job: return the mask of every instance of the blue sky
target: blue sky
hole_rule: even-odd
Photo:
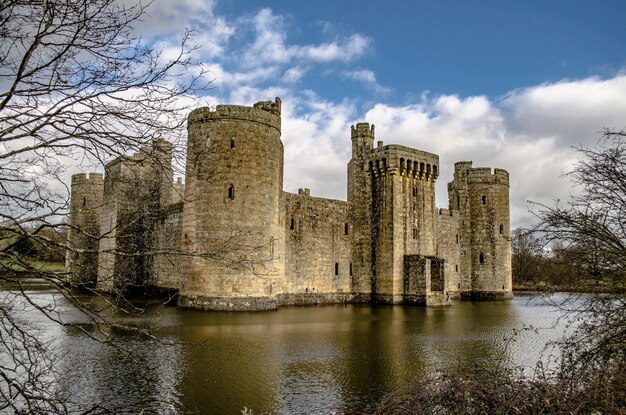
[[[376,124],[377,138],[388,144],[397,143],[440,154],[440,177],[437,184],[437,207],[447,207],[446,183],[452,178],[453,162],[472,159],[475,166],[507,168],[511,176],[512,226],[529,224],[533,219],[526,200],[549,203],[565,199],[577,190],[561,177],[577,161],[572,146],[596,144],[602,127],[626,129],[626,1],[450,1],[315,1],[155,0],[144,23],[136,29],[147,40],[174,50],[184,28],[194,29],[195,57],[204,62],[212,86],[197,96],[195,105],[239,104],[246,105],[280,96],[283,100],[282,137],[285,148],[284,190],[294,192],[300,187],[308,187],[315,196],[346,199],[346,165],[350,158],[350,125],[362,121]]]
[[[517,88],[569,78],[582,78],[594,75],[611,76],[626,65],[626,2],[622,1],[450,1],[338,1],[227,1],[217,3],[214,11],[233,20],[245,14],[253,14],[268,7],[276,16],[280,16],[289,41],[298,44],[313,44],[331,41],[359,33],[372,42],[357,62],[346,62],[338,67],[372,70],[380,84],[393,90],[385,99],[398,103],[412,101],[416,93],[427,90],[436,94],[485,95],[496,97]],[[339,100],[346,96],[363,96],[362,85],[346,83],[334,77],[324,76],[323,71],[309,74],[304,81],[314,85],[326,97]]]

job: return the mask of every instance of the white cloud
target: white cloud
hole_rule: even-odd
[[[354,34],[346,38],[341,38],[334,41],[317,44],[300,45],[287,43],[287,30],[282,16],[276,15],[268,8],[261,10],[252,17],[242,19],[239,23],[240,29],[252,24],[255,34],[254,42],[246,48],[241,61],[245,66],[252,67],[268,64],[285,64],[296,61],[305,63],[310,62],[350,62],[368,53],[373,43],[370,38],[360,34]]]
[[[343,78],[353,80],[358,82],[362,82],[366,87],[379,94],[386,94],[392,91],[391,88],[384,87],[378,83],[376,77],[375,73],[371,70],[353,70],[351,71],[344,71],[340,74]]]

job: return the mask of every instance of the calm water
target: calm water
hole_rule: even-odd
[[[339,306],[281,308],[277,311],[256,313],[203,312],[166,307],[150,307],[143,317],[132,320],[156,323],[156,340],[147,340],[112,332],[108,334],[131,354],[93,341],[78,329],[45,322],[25,311],[32,321],[39,320],[48,338],[56,344],[59,356],[55,380],[61,389],[67,391],[75,402],[90,403],[99,402],[111,407],[132,404],[148,413],[239,413],[246,406],[258,413],[324,413],[334,410],[351,412],[369,410],[386,395],[431,372],[473,363],[506,358],[518,364],[531,365],[541,356],[547,341],[556,339],[564,332],[563,323],[555,324],[560,314],[538,297],[518,296],[513,300],[504,302],[476,303],[467,302],[440,308]],[[67,322],[81,323],[86,330],[94,330],[80,315],[70,310],[63,317]],[[53,293],[39,290],[35,295],[42,304],[53,300]],[[513,331],[526,326],[536,327],[538,332],[524,331],[510,342]]]

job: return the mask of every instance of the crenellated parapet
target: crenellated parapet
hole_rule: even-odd
[[[188,125],[191,126],[198,123],[205,123],[213,121],[230,121],[235,122],[242,121],[253,122],[265,125],[275,129],[280,133],[281,129],[281,101],[278,97],[273,101],[264,101],[258,102],[252,106],[228,105],[217,105],[214,110],[208,107],[199,108],[191,112],[188,117]]]
[[[509,186],[509,175],[507,171],[502,169],[497,168],[492,171],[492,169],[487,167],[487,168],[480,167],[478,168],[470,168],[467,172],[467,179],[468,183],[473,184],[481,184],[500,185]]]
[[[370,153],[368,164],[368,171],[375,177],[380,177],[386,175],[396,175],[419,179],[419,180],[435,182],[438,177],[439,173],[439,157],[434,154],[412,149],[399,145],[390,145],[384,146],[380,145]]]

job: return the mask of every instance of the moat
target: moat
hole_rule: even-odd
[[[434,371],[477,363],[494,362],[503,357],[521,365],[531,365],[540,356],[547,341],[557,339],[564,330],[562,322],[552,329],[560,313],[536,296],[518,295],[512,300],[497,302],[463,302],[453,307],[380,307],[358,306],[286,307],[275,311],[256,313],[205,312],[171,307],[149,307],[142,318],[133,322],[156,321],[156,340],[131,337],[112,332],[108,335],[132,351],[130,357],[111,347],[92,341],[78,329],[42,321],[27,312],[27,317],[45,326],[46,336],[53,340],[60,355],[54,382],[74,400],[86,406],[98,402],[110,408],[134,404],[133,413],[144,407],[146,413],[239,413],[246,406],[256,413],[326,413],[333,410],[352,412],[369,410],[386,395]],[[79,314],[69,311],[64,318],[90,330],[94,330]],[[512,342],[507,341],[514,330],[533,325],[539,332],[524,331]],[[42,303],[53,300],[53,293],[43,290],[35,294]]]

